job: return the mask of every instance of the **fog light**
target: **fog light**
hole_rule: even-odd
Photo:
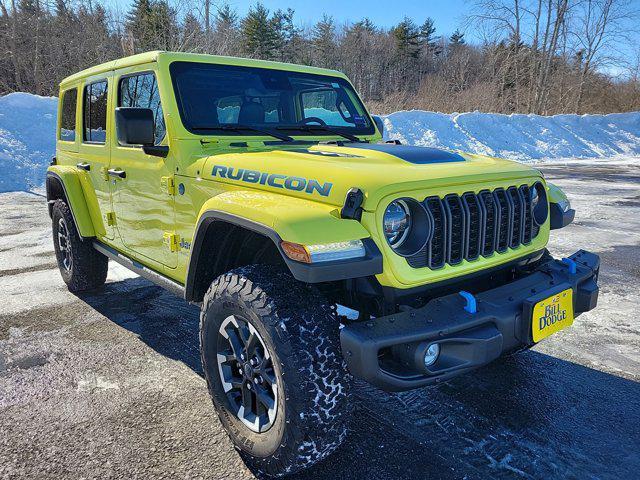
[[[434,364],[439,356],[440,350],[439,344],[436,343],[429,345],[424,355],[424,364],[426,368]]]

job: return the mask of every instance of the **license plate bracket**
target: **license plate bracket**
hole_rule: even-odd
[[[521,326],[530,342],[536,343],[549,336],[571,325],[574,319],[573,291],[571,285],[564,283],[532,296],[525,300],[523,304],[523,321]]]

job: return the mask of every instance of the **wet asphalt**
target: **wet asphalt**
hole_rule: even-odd
[[[95,294],[75,296],[66,291],[55,266],[44,199],[31,193],[0,194],[0,398],[0,478],[190,478],[235,479],[255,478],[231,445],[212,410],[202,375],[198,350],[198,309],[117,266],[111,266],[108,284]],[[549,249],[559,257],[584,247],[602,255],[601,294],[599,309],[579,317],[573,327],[526,351],[437,387],[391,395],[359,383],[354,396],[355,412],[348,439],[339,452],[310,470],[291,478],[306,479],[473,479],[490,478],[639,479],[640,465],[640,304],[640,169],[627,165],[612,166],[542,167],[547,178],[565,188],[578,212],[575,224],[553,235]]]

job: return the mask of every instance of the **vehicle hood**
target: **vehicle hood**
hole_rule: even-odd
[[[410,195],[413,191],[425,196],[444,187],[471,184],[491,184],[497,181],[529,178],[539,176],[539,172],[528,166],[512,161],[484,156],[427,147],[419,147],[389,144],[347,143],[342,144],[319,144],[307,147],[291,146],[255,150],[241,149],[232,153],[223,153],[207,157],[203,169],[203,179],[209,175],[219,181],[270,191],[340,206],[344,203],[346,192],[353,187],[361,189],[365,195],[365,202],[363,206],[366,210],[375,210],[379,201],[389,195]]]

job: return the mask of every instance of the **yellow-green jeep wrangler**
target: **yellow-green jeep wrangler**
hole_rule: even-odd
[[[46,184],[55,250],[62,276],[71,291],[91,290],[105,283],[109,258],[201,307],[200,344],[206,381],[220,420],[247,461],[266,474],[280,475],[312,465],[335,450],[345,439],[351,403],[349,396],[353,376],[387,390],[402,390],[435,384],[488,363],[506,353],[524,349],[572,323],[575,316],[596,306],[599,257],[584,250],[557,261],[546,250],[550,230],[568,225],[575,215],[563,193],[528,165],[494,158],[382,141],[383,122],[369,114],[346,77],[339,72],[303,66],[194,54],[151,52],[99,65],[64,79],[60,87],[56,156],[48,171]]]

